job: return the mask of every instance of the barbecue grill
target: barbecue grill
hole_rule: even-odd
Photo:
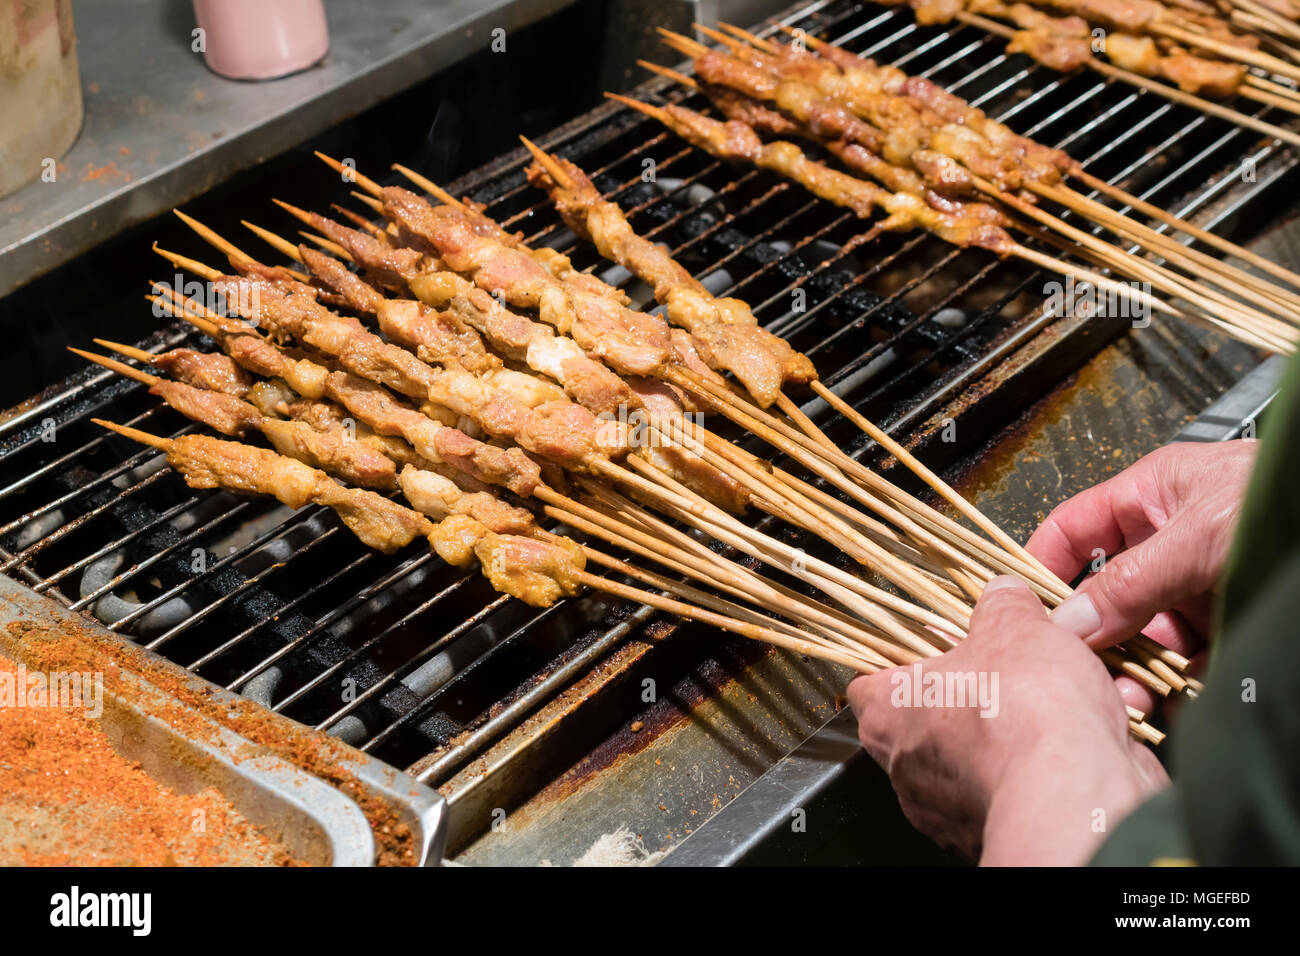
[[[836,767],[854,751],[834,713],[848,673],[593,594],[537,610],[494,593],[480,575],[450,567],[417,545],[389,557],[365,550],[327,509],[289,510],[270,502],[190,489],[157,456],[95,428],[92,415],[172,436],[195,428],[135,383],[86,368],[5,413],[0,424],[0,569],[10,578],[198,676],[332,736],[440,791],[448,803],[449,853],[467,862],[570,862],[602,834],[628,825],[651,850],[670,849],[695,830],[683,861],[738,860],[755,848],[735,810],[709,820],[744,791],[751,835],[780,832],[793,804],[761,797],[792,765],[780,759],[806,741],[797,759],[816,765],[819,741]],[[869,225],[769,173],[713,160],[641,115],[610,102],[536,139],[545,148],[581,165],[642,234],[666,245],[713,293],[746,299],[762,322],[815,360],[826,384],[950,475],[1013,534],[1023,535],[1045,507],[1168,439],[1259,361],[1246,346],[1164,322],[1133,332],[1128,320],[1057,314],[1045,306],[1047,274],[981,250],[953,248],[926,234],[863,236]],[[940,83],[1025,134],[1068,151],[1092,173],[1192,221],[1244,242],[1293,195],[1296,156],[1246,131],[1093,75],[1056,75],[975,30],[919,28],[905,10],[835,0],[793,6],[776,20]],[[527,158],[516,150],[446,185],[534,243],[556,247],[646,304],[649,293],[576,239],[523,174]],[[875,446],[818,400],[803,409],[852,455],[875,462]],[[861,767],[833,775],[876,815],[897,812],[880,777]],[[656,79],[638,88],[640,99],[705,107],[703,97]],[[210,346],[190,327],[172,323],[137,344],[141,347]],[[912,860],[935,854],[899,821],[897,842],[874,851]],[[851,816],[842,807],[807,823],[824,853],[830,828]],[[255,180],[244,182],[240,215],[270,207]],[[291,159],[304,178],[331,178],[304,150]],[[825,774],[799,774],[811,799],[825,790]],[[131,283],[165,275],[142,261]],[[1081,421],[1098,429],[1091,443],[1078,442]]]

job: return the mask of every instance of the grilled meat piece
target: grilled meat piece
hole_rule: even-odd
[[[161,398],[186,417],[202,422],[227,436],[240,437],[258,429],[263,417],[256,407],[236,397],[219,392],[197,388],[183,383],[166,380],[159,380],[149,388],[150,393]]]
[[[1029,29],[1014,32],[1006,47],[1008,53],[1023,53],[1054,70],[1069,72],[1087,63],[1092,57],[1090,40],[1054,34],[1040,29]]]
[[[535,607],[545,607],[562,597],[576,595],[582,589],[575,576],[585,568],[585,555],[577,544],[554,535],[546,541],[514,535],[501,535],[487,530],[474,545],[474,551],[482,566],[483,572],[498,591],[512,595]]]
[[[312,503],[332,508],[354,534],[368,546],[391,554],[420,536],[427,536],[433,529],[429,518],[373,492],[343,486],[318,469],[271,451],[243,444],[194,435],[186,435],[174,440],[166,451],[168,463],[183,475],[188,485],[194,488],[219,488],[239,493],[270,495],[295,510]]]
[[[151,365],[178,381],[200,388],[220,392],[240,398],[245,398],[252,380],[236,362],[227,356],[217,353],[206,353],[188,348],[176,348],[154,356],[150,361]]]
[[[413,507],[432,518],[440,520],[451,515],[466,515],[480,522],[487,528],[498,533],[515,534],[529,534],[536,530],[532,514],[525,509],[514,506],[487,492],[466,493],[451,480],[437,473],[408,465],[401,470],[398,481],[403,494]]]
[[[660,318],[631,311],[609,298],[565,285],[526,253],[477,233],[463,211],[446,206],[435,208],[406,190],[390,187],[384,190],[385,210],[406,235],[413,236],[435,247],[451,269],[471,277],[477,286],[491,292],[502,292],[509,303],[520,307],[537,308],[542,319],[562,334],[569,334],[587,353],[605,359],[618,370],[632,374],[651,374],[663,365],[667,354],[667,330]]]

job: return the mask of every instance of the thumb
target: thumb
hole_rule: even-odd
[[[1203,594],[1215,586],[1215,574],[1206,556],[1204,543],[1197,544],[1195,529],[1182,522],[1175,521],[1141,543],[1108,560],[1102,570],[1089,577],[1074,594],[1052,612],[1052,622],[1084,639],[1089,646],[1098,649],[1116,644],[1139,632],[1160,612],[1174,608],[1193,597]]]
[[[1005,633],[1018,622],[1047,620],[1047,612],[1040,600],[1028,584],[1018,577],[1007,575],[992,578],[985,587],[974,609],[969,632],[972,638],[978,639],[978,635]]]

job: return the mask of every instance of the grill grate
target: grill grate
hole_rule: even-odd
[[[173,436],[192,428],[138,385],[89,369],[60,383],[0,423],[0,570],[200,674],[307,724],[330,731],[396,766],[415,766],[420,778],[436,786],[630,638],[664,630],[655,613],[589,595],[539,612],[494,594],[481,576],[449,568],[417,546],[391,557],[365,551],[327,510],[310,508],[294,514],[272,503],[189,489],[154,454],[104,434],[88,420],[100,416]],[[860,244],[868,224],[763,171],[736,168],[696,151],[639,114],[608,104],[542,140],[543,146],[579,163],[642,233],[664,243],[716,294],[744,297],[763,323],[815,358],[825,380],[868,414],[899,429],[921,423],[1052,319],[1041,312],[1043,276],[1019,261],[1000,261],[985,251],[954,249],[927,235],[882,235]],[[829,0],[802,7],[783,19],[861,53],[931,78],[1030,135],[1067,149],[1093,173],[1188,217],[1216,210],[1221,218],[1267,193],[1295,160],[1234,127],[1092,76],[1062,76],[1001,52],[1001,43],[969,29],[918,28],[906,11]],[[534,242],[555,246],[645,301],[649,294],[573,238],[540,192],[526,185],[517,153],[451,185]],[[816,402],[806,410],[854,455],[869,453],[866,440]],[[213,344],[184,327],[170,326],[141,344],[150,349]],[[642,87],[643,96],[702,106],[704,98],[657,80]],[[1243,199],[1235,192],[1246,164],[1260,173]],[[654,161],[654,182],[643,181],[646,160]],[[795,290],[802,290],[807,308],[795,311]]]

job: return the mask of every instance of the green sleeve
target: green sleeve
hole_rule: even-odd
[[[1300,863],[1300,685],[1300,549],[1295,549],[1239,614],[1215,646],[1202,697],[1187,704],[1173,735],[1174,785],[1139,808],[1117,828],[1094,859],[1094,865],[1146,865],[1187,860],[1203,865],[1295,865]]]

